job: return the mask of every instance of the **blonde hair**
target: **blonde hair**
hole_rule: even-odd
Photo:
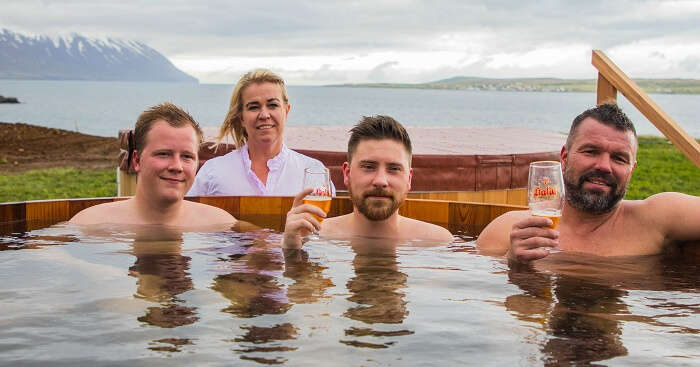
[[[231,98],[228,112],[220,128],[219,134],[217,138],[217,145],[228,136],[231,136],[235,143],[237,149],[244,145],[248,138],[247,133],[243,127],[241,119],[242,115],[242,93],[249,85],[260,83],[273,83],[279,85],[285,105],[289,103],[288,97],[284,80],[277,74],[268,69],[256,69],[243,75],[235,87]]]

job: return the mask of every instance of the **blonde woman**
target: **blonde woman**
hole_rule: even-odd
[[[294,196],[302,189],[304,168],[322,166],[321,162],[315,159],[298,153],[288,148],[283,141],[284,130],[290,109],[289,101],[284,81],[280,76],[267,69],[258,69],[246,73],[238,82],[233,92],[228,112],[219,132],[218,142],[230,135],[238,148],[228,154],[208,160],[200,169],[187,196]]]

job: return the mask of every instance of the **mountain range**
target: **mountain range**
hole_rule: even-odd
[[[102,39],[87,38],[76,33],[66,37],[28,36],[3,29],[0,32],[0,79],[82,80],[188,82],[197,83],[198,80],[175,67],[166,57],[144,43],[110,38]]]

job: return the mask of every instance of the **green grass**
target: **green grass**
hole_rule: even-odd
[[[0,202],[70,198],[103,197],[116,196],[116,176],[115,169],[84,170],[68,169],[31,170],[23,173],[0,174]],[[673,191],[700,196],[700,170],[666,139],[662,138],[641,136],[639,140],[638,164],[631,180],[626,199],[643,199],[658,192]]]
[[[56,169],[32,170],[21,173],[6,173],[0,174],[0,202],[72,198],[101,197],[109,197],[116,196],[117,191],[116,176],[116,169],[79,170],[75,169],[55,168]]]
[[[700,168],[697,167],[666,139],[657,137],[639,136],[639,149],[637,157],[637,166],[633,174],[625,199],[643,199],[656,193],[670,191],[680,192],[700,197]]]

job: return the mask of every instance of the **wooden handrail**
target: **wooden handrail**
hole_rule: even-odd
[[[597,93],[597,103],[599,104],[610,101],[616,101],[616,92],[619,91],[687,157],[697,166],[700,167],[700,144],[690,136],[669,116],[632,80],[623,72],[600,50],[592,50],[592,64],[599,70]]]

